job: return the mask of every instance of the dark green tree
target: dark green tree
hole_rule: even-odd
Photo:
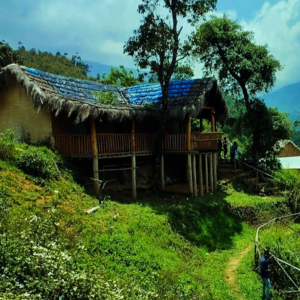
[[[186,52],[187,48],[184,43],[179,39],[183,28],[178,25],[178,19],[184,19],[193,24],[203,17],[208,11],[215,9],[217,0],[142,0],[142,4],[138,6],[138,12],[142,15],[142,19],[140,27],[134,31],[133,36],[129,38],[124,47],[124,52],[133,57],[135,64],[141,69],[150,69],[150,72],[157,75],[162,91],[162,114],[161,123],[159,127],[158,150],[160,150],[162,140],[164,135],[167,109],[168,103],[168,90],[170,81],[179,62],[183,61],[187,56]]]
[[[238,97],[243,97],[247,111],[250,110],[250,105],[251,99],[255,98],[256,94],[260,92],[268,92],[274,85],[276,79],[275,75],[282,67],[279,61],[272,56],[266,46],[256,45],[253,40],[254,36],[252,32],[248,31],[244,31],[241,25],[225,16],[220,18],[216,17],[212,17],[209,21],[202,23],[190,39],[193,46],[193,56],[197,59],[204,63],[204,67],[205,73],[209,75],[216,74],[222,87],[228,92]]]
[[[3,39],[0,43],[0,68],[4,67],[12,63],[15,63],[22,64],[22,58],[17,51],[13,50],[11,46],[4,40]]]
[[[279,112],[277,108],[267,108],[264,102],[259,99],[254,99],[250,105],[250,109],[244,112],[236,122],[234,125],[235,129],[235,133],[239,136],[239,140],[242,140],[245,145],[246,152],[246,156],[251,158],[256,161],[262,158],[275,158],[276,153],[275,144],[278,140],[285,139],[290,139],[293,128],[292,123],[287,117],[286,113]]]

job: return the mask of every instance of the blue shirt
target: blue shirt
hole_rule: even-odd
[[[266,258],[263,256],[260,263],[261,275],[262,278],[269,278],[269,272],[267,271],[268,269],[268,264],[269,264]]]

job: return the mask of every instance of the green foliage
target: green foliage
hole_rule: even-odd
[[[20,150],[17,155],[16,160],[16,165],[25,173],[31,176],[45,180],[53,179],[57,174],[54,163],[54,158],[55,156],[52,151],[45,147],[40,147],[28,146],[27,150]]]
[[[15,63],[21,64],[23,63],[23,59],[20,54],[12,49],[9,44],[3,40],[1,41],[0,42],[0,69],[10,64]]]
[[[298,201],[300,197],[300,173],[295,170],[284,169],[273,173],[276,175],[275,176],[273,180],[274,184],[286,195],[294,211],[295,212],[296,212],[300,211],[298,203]]]
[[[277,141],[283,139],[289,139],[292,131],[292,125],[286,114],[280,112],[276,109],[272,108],[267,108],[263,101],[256,99],[251,102],[250,110],[248,110],[237,119],[232,130],[231,134],[239,137],[239,140],[245,145],[245,151],[244,155],[251,158],[255,161],[262,159],[265,164],[270,167],[272,165],[276,166],[276,157],[275,159],[276,152],[274,146]],[[270,162],[274,162],[275,164],[270,164]]]
[[[187,57],[187,47],[180,40],[180,35],[182,30],[178,28],[178,23],[179,19],[186,19],[193,24],[201,18],[206,13],[214,9],[216,5],[216,0],[181,0],[175,1],[159,0],[142,0],[142,4],[139,5],[138,12],[143,16],[140,27],[134,31],[134,35],[127,41],[124,47],[124,53],[132,56],[136,65],[141,69],[150,69],[151,73],[156,74],[162,89],[162,106],[163,122],[165,122],[164,115],[167,109],[168,89],[171,78],[174,73],[179,61]],[[160,16],[159,12],[161,7],[164,7],[164,11]]]
[[[96,99],[97,102],[102,104],[111,105],[118,103],[118,97],[111,91],[107,92],[99,91],[95,91],[94,90],[93,95]]]
[[[276,72],[282,68],[280,64],[269,52],[266,46],[256,45],[253,41],[254,37],[252,32],[244,31],[241,25],[225,16],[221,17],[212,17],[206,22],[202,23],[192,37],[191,41],[193,48],[193,54],[196,59],[200,59],[204,64],[205,73],[210,76],[214,72],[218,77],[220,83],[225,90],[239,97],[243,95],[247,110],[249,109],[250,101],[249,96],[252,97],[261,92],[268,92],[274,85]]]
[[[15,139],[14,132],[10,129],[3,133],[0,133],[0,159],[5,160],[11,160],[14,158],[15,154],[16,141]]]
[[[121,65],[117,68],[111,67],[110,72],[108,75],[103,75],[100,77],[99,75],[98,81],[104,83],[104,84],[108,84],[126,87],[140,84],[140,82],[139,78],[134,76],[134,74],[132,70],[127,71],[123,65]]]

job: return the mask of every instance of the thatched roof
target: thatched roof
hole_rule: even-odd
[[[67,111],[69,116],[75,113],[77,122],[83,121],[88,117],[97,118],[101,119],[104,115],[109,120],[116,120],[121,121],[126,118],[135,118],[140,120],[150,116],[157,117],[160,115],[162,94],[159,84],[150,84],[142,85],[126,88],[103,84],[97,82],[77,79],[56,75],[25,67],[20,66],[16,64],[12,64],[2,68],[0,75],[0,90],[2,85],[8,84],[13,77],[18,84],[26,89],[27,93],[32,99],[34,106],[39,109],[43,106],[46,106],[57,115],[62,111]],[[203,106],[215,107],[216,120],[223,121],[227,118],[227,108],[215,79],[209,78],[205,79],[201,79],[178,81],[171,82],[169,89],[168,114],[170,118],[181,119],[188,115],[195,117],[202,113],[204,118],[206,116],[202,111]],[[94,92],[112,92],[117,100],[112,104],[107,104],[98,102]]]

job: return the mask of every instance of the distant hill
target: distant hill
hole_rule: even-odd
[[[277,107],[281,112],[285,112],[289,113],[289,115],[290,119],[295,120],[297,119],[300,120],[300,82],[297,83],[285,86],[282,88],[278,90],[264,96],[263,97],[267,106],[272,107]]]
[[[110,72],[111,67],[120,67],[118,66],[112,66],[100,63],[89,61],[84,61],[84,63],[88,64],[90,67],[90,71],[88,72],[88,76],[96,77],[99,72],[100,75],[105,74],[109,74]],[[126,68],[126,70],[132,70],[135,76],[139,75],[138,74],[138,72],[136,69],[130,68]]]

